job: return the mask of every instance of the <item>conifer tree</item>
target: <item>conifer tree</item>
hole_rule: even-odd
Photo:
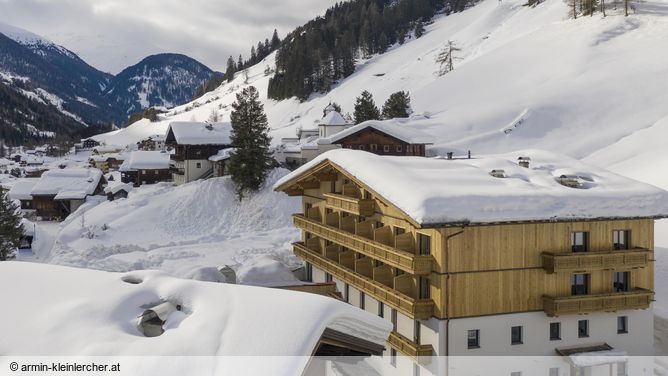
[[[6,156],[6,149],[4,144],[4,140],[0,140],[0,158],[2,158]]]
[[[356,100],[354,112],[355,123],[359,124],[365,121],[372,120],[380,120],[380,111],[376,106],[371,93],[365,90],[361,94]]]
[[[230,159],[229,168],[231,178],[235,185],[239,199],[242,200],[245,193],[257,191],[265,181],[268,173],[274,165],[269,149],[270,143],[268,121],[262,104],[259,100],[259,93],[255,87],[249,86],[237,94],[231,115],[232,130],[231,139],[232,146],[235,150]]]
[[[274,50],[280,47],[280,43],[281,41],[279,37],[276,29],[275,28],[271,41],[271,49]]]
[[[19,214],[19,207],[9,199],[6,191],[0,187],[0,261],[5,261],[14,258],[14,254],[19,245],[24,232]]]
[[[415,36],[416,38],[420,38],[424,33],[425,32],[424,25],[422,21],[423,20],[418,20],[415,26]]]
[[[411,101],[409,92],[399,91],[392,94],[385,103],[383,107],[382,112],[383,119],[403,118],[407,118],[410,114],[412,112],[411,107]]]
[[[234,74],[236,70],[235,64],[233,59],[230,55],[227,62],[227,68],[225,74],[228,83],[231,82],[234,78]]]
[[[237,67],[237,71],[242,70],[244,68],[244,64],[242,55],[240,54],[238,58]]]
[[[454,60],[460,59],[455,54],[462,50],[456,46],[455,42],[449,40],[445,48],[441,51],[437,57],[436,62],[440,64],[439,76],[442,76],[451,71],[454,70]]]

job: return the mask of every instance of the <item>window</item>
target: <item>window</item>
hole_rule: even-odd
[[[377,151],[378,147],[378,145],[376,144],[371,144],[370,147],[370,151],[375,152]]]
[[[393,331],[397,331],[397,311],[396,309],[392,309],[391,312],[391,321],[393,325]]]
[[[408,144],[410,145],[407,145],[406,149],[407,153],[412,153],[412,145]]]
[[[613,242],[615,250],[624,250],[629,249],[630,231],[622,230],[614,230],[613,233]]]
[[[523,342],[523,327],[521,326],[515,326],[511,327],[511,344],[514,345],[522,344]]]
[[[142,170],[142,175],[146,175],[146,170]]]
[[[572,252],[588,252],[588,232],[573,232],[571,235],[571,242]]]
[[[384,303],[382,302],[378,302],[378,316],[382,318],[384,318]]]
[[[560,374],[560,368],[556,367],[554,368],[550,368],[549,371],[549,376],[559,376]]]
[[[589,279],[590,279],[588,274],[573,274],[571,279],[572,289],[572,295],[587,295],[589,292]]]
[[[617,333],[619,334],[623,334],[628,333],[628,317],[626,316],[619,316],[617,319]]]
[[[360,292],[359,301],[359,308],[363,310],[364,308],[365,310],[365,294],[362,292]]]
[[[359,144],[358,149],[364,151],[365,149],[365,145],[360,145]]]
[[[387,153],[390,151],[390,146],[388,145],[383,145],[383,150],[386,154]]]
[[[549,335],[551,341],[560,340],[561,340],[561,327],[560,322],[552,322],[554,323],[550,323]]]
[[[414,320],[414,342],[419,345],[420,344],[421,328],[420,321],[418,320]]]
[[[154,173],[155,175],[159,175],[159,171],[157,170],[155,170]]]
[[[346,283],[344,286],[344,297],[346,302],[349,302],[349,284]]]
[[[418,246],[420,255],[429,255],[431,250],[431,247],[430,236],[423,234],[418,233]]]
[[[581,338],[585,338],[589,337],[589,329],[588,320],[579,320],[578,323],[578,337]]]
[[[333,280],[333,278],[331,274],[329,273],[325,273],[325,282],[332,282]]]
[[[395,226],[394,229],[394,235],[397,236],[405,233],[406,232],[404,228]]]
[[[201,163],[199,162],[196,163],[196,168],[199,168],[197,169],[201,168]]]
[[[477,330],[468,330],[467,338],[468,348],[471,349],[479,348],[480,346],[480,330],[476,329]]]
[[[402,152],[402,145],[397,145],[396,148],[396,152]]]
[[[630,272],[614,272],[613,277],[613,288],[615,292],[622,292],[629,291],[630,277]]]
[[[423,277],[419,277],[419,299],[429,299],[430,297],[430,280],[427,278]]]

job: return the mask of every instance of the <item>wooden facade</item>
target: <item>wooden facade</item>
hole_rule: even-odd
[[[128,184],[132,184],[136,187],[146,184],[155,184],[161,182],[168,182],[172,180],[172,171],[169,169],[142,169],[135,171],[125,171],[121,172],[121,182]]]
[[[302,213],[295,216],[295,225],[302,230],[302,240],[294,245],[295,254],[311,264],[412,319],[451,319],[528,312],[543,312],[550,316],[649,308],[654,288],[654,220],[650,218],[626,219],[610,219],[564,222],[543,221],[515,223],[421,226],[383,197],[330,161],[326,161],[276,189],[293,196],[302,196]],[[426,351],[417,344],[409,344],[395,333],[390,346],[409,355],[424,355]],[[571,238],[574,232],[587,232],[588,252],[573,253]],[[587,295],[573,296],[572,279],[574,274],[587,274]],[[616,249],[613,239],[613,231],[624,231],[629,235],[626,249]],[[615,272],[628,272],[630,279],[621,292],[614,282]],[[556,268],[554,260],[561,257],[570,259]]]
[[[411,144],[397,138],[384,133],[371,127],[367,127],[342,139],[335,142],[336,144],[340,144],[343,148],[368,151],[380,155],[407,156],[425,156],[425,144]]]

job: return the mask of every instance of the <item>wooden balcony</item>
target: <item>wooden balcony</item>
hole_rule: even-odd
[[[349,284],[372,297],[405,314],[413,319],[421,319],[425,320],[433,317],[434,303],[431,299],[415,299],[401,293],[370,278],[360,275],[338,263],[328,259],[314,251],[310,250],[302,243],[294,243],[294,252],[297,256],[343,281]]]
[[[416,359],[423,357],[431,357],[433,353],[433,347],[430,345],[420,345],[410,340],[404,336],[394,331],[391,332],[387,342],[388,342],[389,346],[393,348],[402,354]]]
[[[349,232],[332,226],[325,225],[319,221],[307,218],[302,215],[297,214],[293,216],[295,225],[299,228],[321,238],[325,239],[352,250],[414,275],[427,275],[431,273],[433,260],[432,255],[416,255]]]
[[[361,216],[372,216],[375,212],[375,204],[374,200],[361,199],[333,193],[325,193],[326,203],[327,207]]]
[[[604,270],[625,269],[642,268],[647,267],[651,258],[651,251],[645,249],[635,248],[627,250],[616,250],[596,252],[558,253],[552,253],[546,252],[542,254],[543,264],[543,268],[549,273]]]
[[[548,316],[552,317],[573,314],[583,314],[597,312],[613,312],[622,310],[643,309],[648,309],[654,297],[654,292],[649,290],[641,289],[636,289],[631,291],[625,292],[590,295],[582,295],[562,297],[543,296],[544,310]]]

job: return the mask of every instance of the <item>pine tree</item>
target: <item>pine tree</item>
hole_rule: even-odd
[[[268,173],[274,165],[269,149],[270,142],[268,122],[263,106],[259,100],[259,94],[255,87],[249,86],[237,94],[231,115],[232,130],[231,139],[232,147],[236,149],[229,162],[229,169],[232,180],[235,184],[238,196],[241,201],[245,193],[258,190],[265,181]]]
[[[250,58],[249,62],[251,66],[252,65],[256,63],[255,62],[257,61],[257,56],[255,46],[251,47]]]
[[[6,191],[0,187],[0,261],[5,261],[14,258],[14,254],[20,243],[21,238],[24,234],[20,216],[18,215],[19,211],[19,207],[9,199]]]
[[[234,74],[236,70],[235,64],[233,59],[230,55],[227,62],[227,68],[225,74],[228,83],[231,82],[234,78]]]
[[[403,118],[407,118],[410,114],[412,112],[411,107],[411,101],[409,92],[399,91],[392,94],[385,103],[383,107],[382,112],[383,119]]]
[[[422,20],[418,20],[415,26],[415,37],[418,38],[419,38],[424,34],[425,30]]]
[[[4,144],[4,140],[0,140],[0,158],[2,158],[6,156],[6,149]]]
[[[380,120],[380,111],[376,106],[371,93],[365,90],[361,94],[356,100],[354,112],[355,123],[359,124],[365,121],[372,120]]]
[[[271,49],[274,50],[280,47],[280,43],[281,41],[279,37],[276,29],[275,28],[271,41]]]
[[[240,54],[238,58],[237,67],[237,71],[242,70],[244,68],[244,64],[242,55]]]

